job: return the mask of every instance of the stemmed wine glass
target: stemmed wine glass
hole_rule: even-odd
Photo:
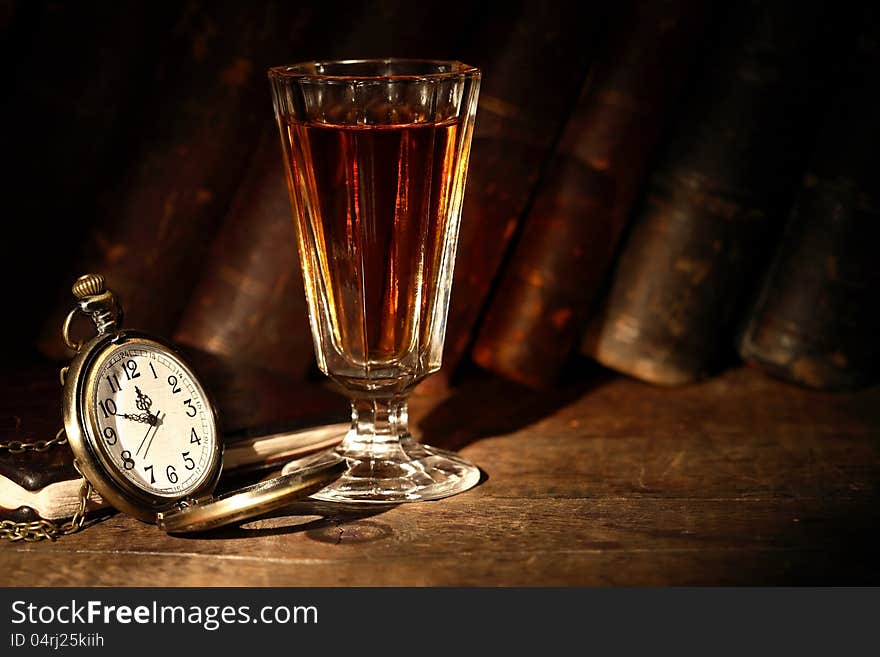
[[[316,61],[271,68],[269,73],[298,241],[316,355],[321,370],[345,389],[351,399],[352,426],[336,452],[347,460],[348,469],[336,482],[312,496],[318,499],[343,502],[400,502],[441,498],[467,490],[479,481],[479,469],[456,454],[419,443],[408,430],[407,396],[416,384],[440,368],[470,147],[480,82],[480,70],[457,61],[386,59],[374,60]]]

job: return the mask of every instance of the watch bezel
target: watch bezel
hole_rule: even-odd
[[[130,345],[144,344],[164,351],[184,365],[204,393],[205,387],[188,362],[178,351],[165,341],[145,332],[133,330],[121,330],[98,335],[85,344],[72,361],[66,374],[63,392],[63,414],[65,430],[78,467],[99,494],[115,508],[146,522],[156,523],[156,513],[173,508],[182,500],[209,497],[213,492],[222,470],[222,449],[216,408],[206,393],[205,402],[214,431],[214,446],[207,468],[208,475],[201,484],[189,492],[178,497],[159,496],[137,487],[121,474],[115,477],[113,473],[117,468],[104,454],[89,416],[86,395],[91,378],[97,375],[96,364],[107,349]]]

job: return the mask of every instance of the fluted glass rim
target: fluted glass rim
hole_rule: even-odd
[[[481,72],[479,68],[457,60],[410,58],[390,58],[334,59],[304,61],[288,65],[274,66],[268,69],[269,79],[292,81],[316,81],[332,83],[410,81],[454,79],[464,77],[481,77]],[[398,64],[419,64],[441,66],[449,66],[450,70],[430,73],[408,74],[358,74],[346,75],[318,72],[314,69],[330,66],[351,66],[365,64],[387,65]]]

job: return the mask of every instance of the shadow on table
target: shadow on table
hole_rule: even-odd
[[[344,504],[305,499],[293,503],[277,511],[233,525],[208,531],[177,534],[177,538],[214,540],[219,539],[236,539],[283,535],[303,532],[312,540],[331,544],[348,543],[364,543],[385,538],[391,534],[391,528],[383,523],[368,520],[394,508],[400,504]],[[488,479],[488,475],[482,469],[477,488]]]
[[[417,422],[421,441],[428,444],[456,451],[482,438],[513,433],[545,418],[613,379],[615,375],[589,360],[577,358],[558,385],[546,390],[534,390],[483,371],[474,370],[453,390],[451,396],[436,406]]]
[[[179,538],[192,538],[212,540],[243,539],[282,535],[303,532],[311,539],[321,542],[338,544],[345,538],[346,542],[366,542],[383,538],[390,532],[384,524],[372,522],[366,519],[382,514],[398,505],[394,504],[348,505],[309,500],[302,500],[269,514],[237,524],[208,531],[177,534]]]

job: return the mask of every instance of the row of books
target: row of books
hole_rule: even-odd
[[[417,11],[404,2],[355,3],[345,21],[333,20],[333,57],[436,53],[478,64],[484,75],[458,250],[443,369],[450,376],[467,360],[531,387],[554,385],[579,352],[615,370],[658,384],[681,384],[707,376],[738,357],[783,378],[823,389],[869,384],[878,373],[876,275],[871,256],[880,194],[871,160],[877,143],[876,34],[872,9],[841,8],[826,2],[655,0],[589,7],[594,20],[585,26],[579,4],[523,2],[503,10],[480,6],[440,10],[429,3]],[[94,172],[114,153],[125,163],[88,224],[66,274],[101,270],[127,302],[129,323],[173,336],[180,342],[265,368],[305,377],[313,355],[288,203],[262,68],[322,51],[328,15],[272,2],[187,4],[173,16],[149,14],[141,30],[174,29],[149,87],[162,98],[147,111],[127,112],[140,96],[120,100],[116,85],[134,61],[147,71],[142,50],[146,36],[118,46],[119,59],[93,88],[92,105],[115,111],[116,128],[139,121],[122,154],[105,134],[94,143]],[[40,348],[47,356],[64,357],[57,330],[69,302],[66,286],[58,285],[56,309],[44,319]],[[82,193],[68,184],[59,197]],[[94,128],[108,117],[87,115]]]
[[[875,80],[880,44],[876,10],[842,10],[827,3],[740,2],[703,22],[695,18],[698,3],[643,3],[623,19],[621,34],[598,60],[527,217],[472,349],[478,364],[531,386],[545,386],[556,382],[575,349],[604,365],[646,381],[666,385],[689,383],[718,371],[736,357],[784,379],[815,388],[834,389],[866,385],[876,380],[880,356],[875,337],[880,327],[877,291],[880,274],[872,248],[880,231],[880,176],[872,160],[879,144],[880,97]],[[712,35],[710,42],[694,48],[694,34]],[[676,99],[680,80],[688,78]]]

